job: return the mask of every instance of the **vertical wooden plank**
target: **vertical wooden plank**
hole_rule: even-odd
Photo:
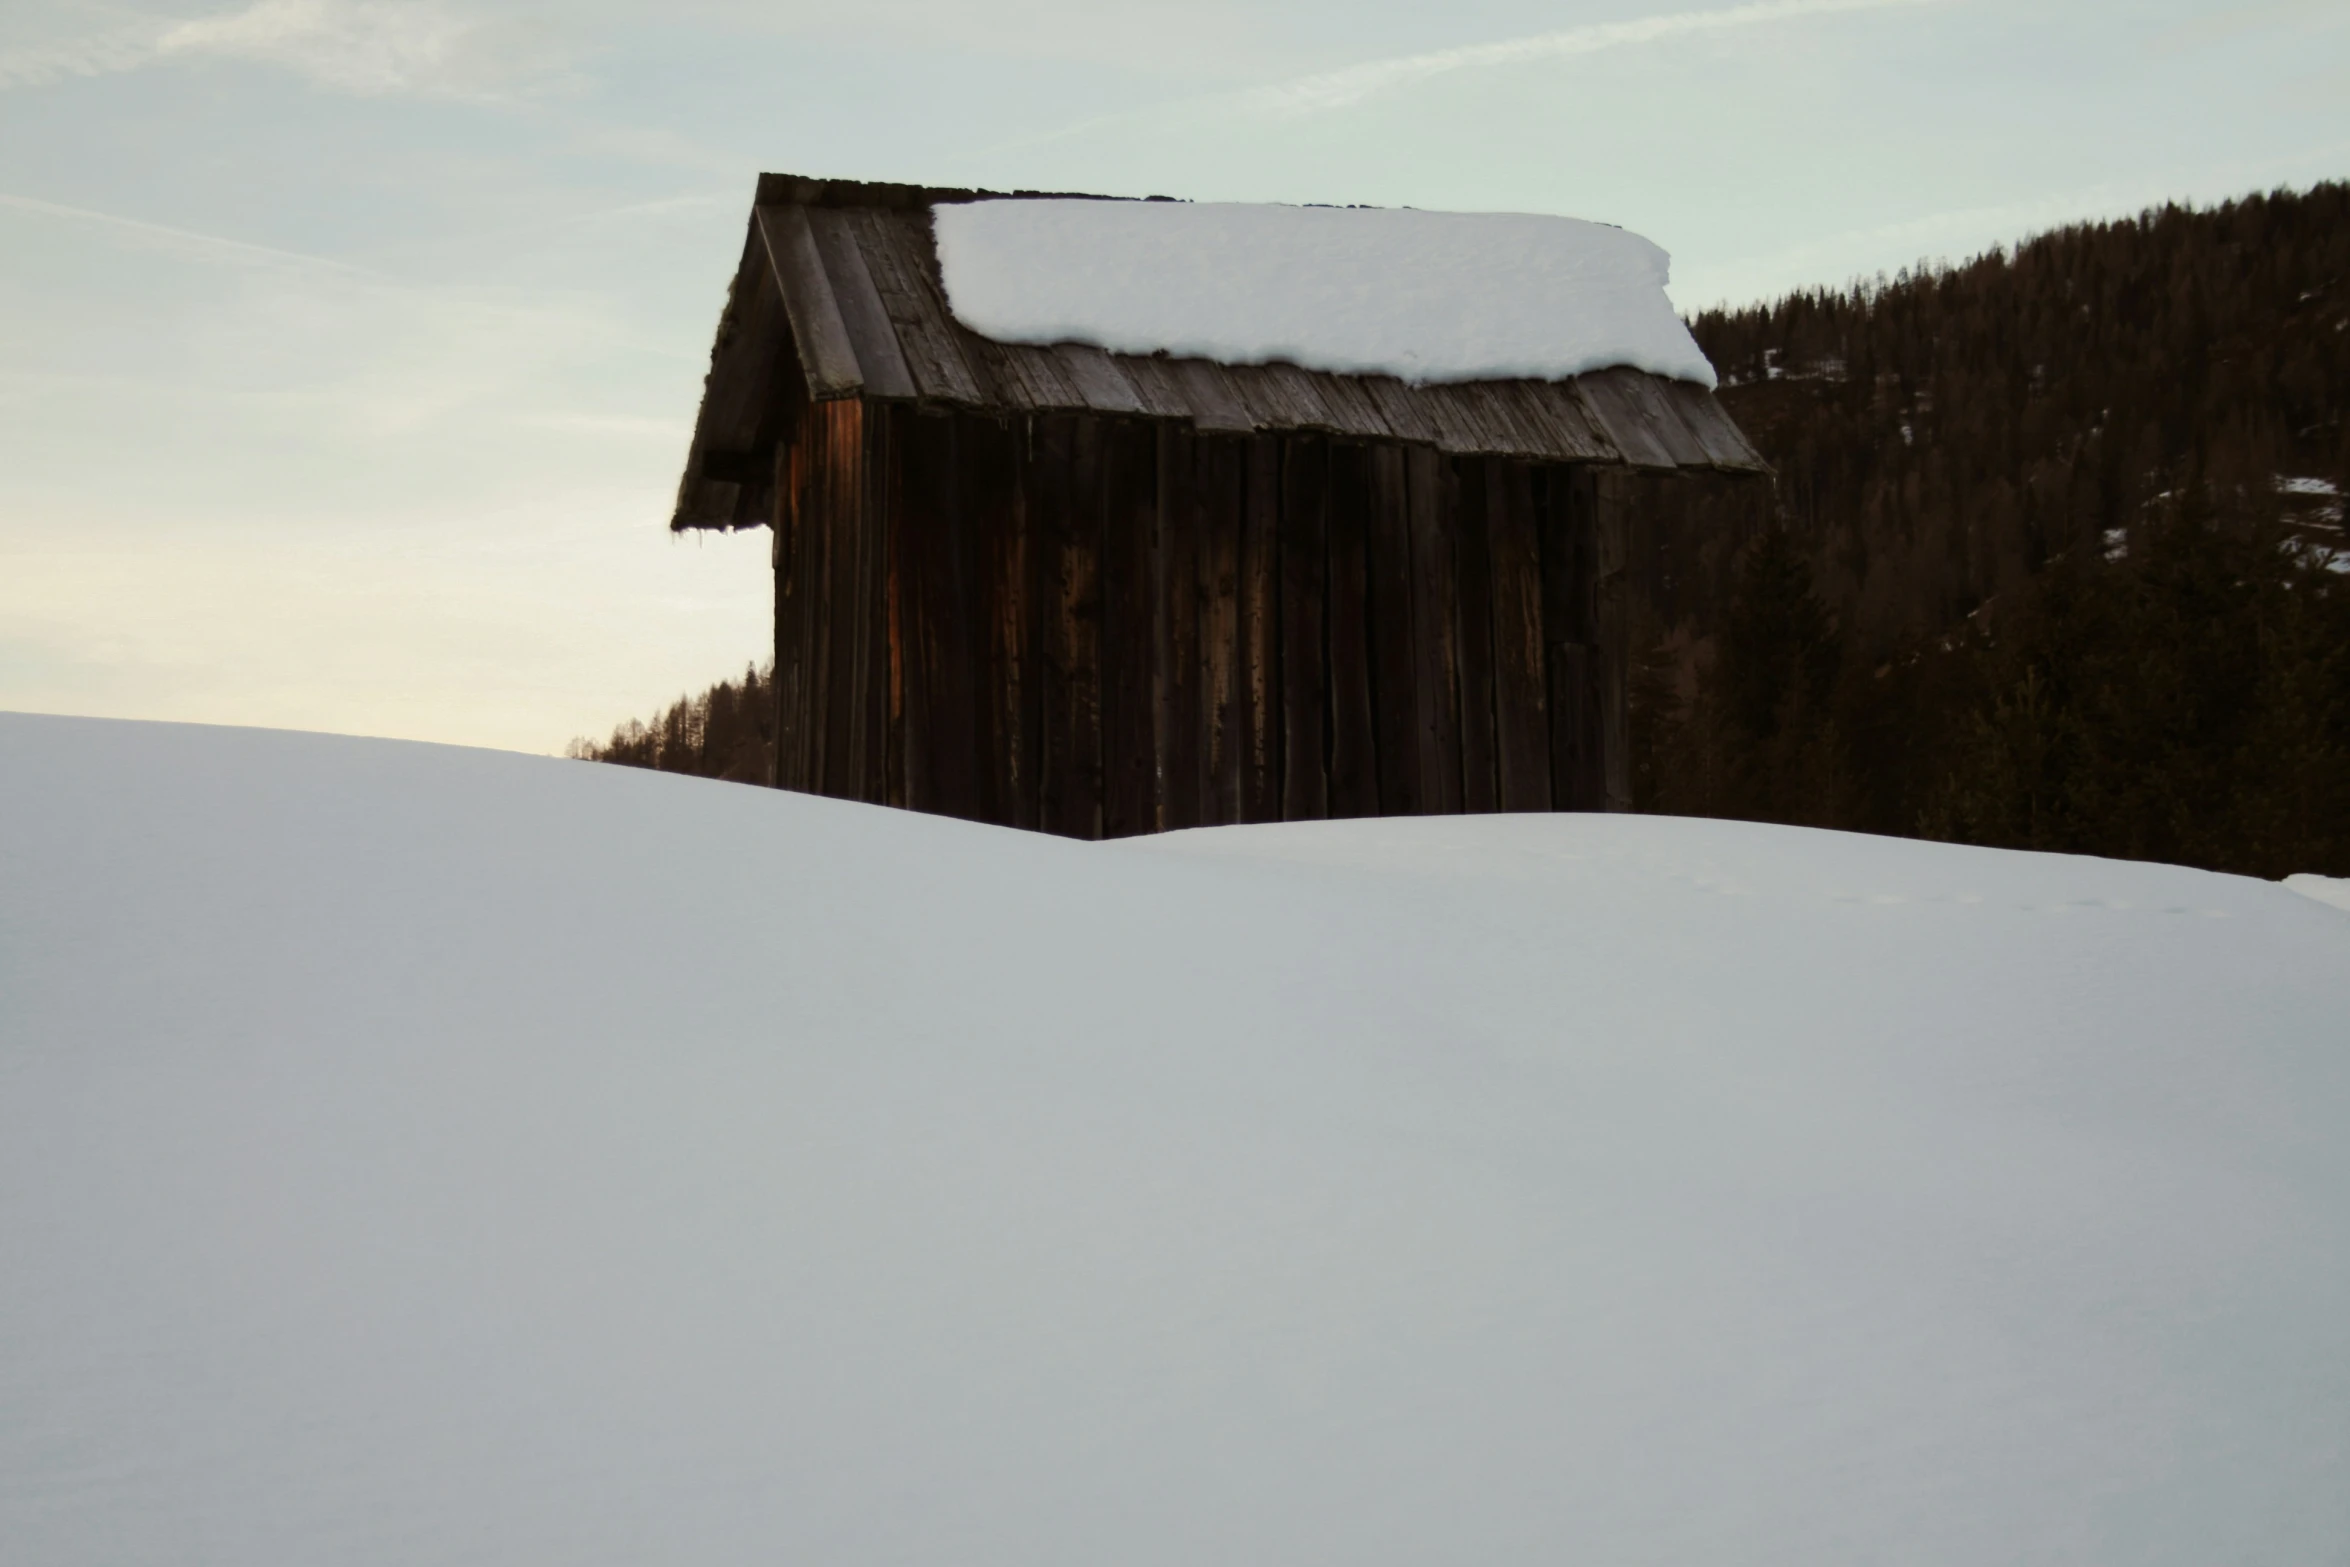
[[[1581,662],[1580,712],[1575,737],[1579,810],[1600,811],[1606,809],[1605,748],[1604,744],[1606,668],[1600,645],[1599,491],[1598,470],[1588,465],[1550,470],[1565,502],[1562,511],[1574,548],[1576,610],[1579,634],[1575,642]]]
[[[811,438],[814,448],[808,497],[813,548],[810,609],[814,650],[810,666],[809,737],[809,791],[820,794],[829,791],[834,711],[839,683],[834,630],[839,548],[835,494],[839,479],[831,415],[836,405],[824,402],[811,407]]]
[[[1594,592],[1597,600],[1595,621],[1600,753],[1603,799],[1600,808],[1612,812],[1632,811],[1628,722],[1628,681],[1630,645],[1627,566],[1635,491],[1629,476],[1617,470],[1594,474]]]
[[[1547,811],[1553,808],[1546,658],[1543,626],[1539,543],[1535,526],[1531,471],[1526,463],[1500,458],[1483,458],[1488,539],[1493,583],[1494,704],[1500,808],[1507,812]]]
[[[1554,799],[1558,809],[1585,811],[1602,809],[1605,797],[1600,742],[1599,672],[1594,659],[1596,550],[1594,482],[1588,468],[1544,468],[1536,476],[1537,524],[1541,559],[1542,609],[1550,700],[1551,760]]]
[[[906,445],[902,426],[909,411],[901,406],[875,406],[867,414],[872,445],[869,461],[877,471],[877,509],[870,522],[882,544],[882,707],[883,719],[882,804],[904,808],[908,797],[908,680],[904,517],[906,498]]]
[[[1035,620],[1027,592],[1033,579],[1035,533],[1026,486],[1020,479],[1016,429],[1008,423],[990,421],[986,427],[995,465],[1008,477],[1002,491],[1001,522],[996,535],[987,611],[996,679],[990,698],[990,762],[996,778],[997,819],[1009,825],[1034,828],[1038,823],[1041,792],[1036,778],[1042,745],[1035,713],[1037,702]]]
[[[896,470],[891,448],[891,427],[880,410],[868,404],[860,413],[862,492],[859,506],[861,651],[864,672],[860,701],[864,717],[863,788],[860,797],[870,803],[887,803],[891,784],[890,661],[888,626],[888,585],[891,496]]]
[[[1060,552],[1069,510],[1069,420],[1026,415],[1018,424],[1023,436],[1020,458],[1029,500],[1029,524],[1036,534],[1036,551],[1029,561],[1029,634],[1036,647],[1036,828],[1053,833],[1053,821],[1060,811],[1060,790],[1055,783],[1055,769],[1066,764],[1057,734],[1067,703],[1060,603]]]
[[[806,583],[797,575],[799,538],[802,531],[797,481],[805,462],[801,432],[794,428],[778,446],[775,511],[772,521],[772,561],[774,576],[774,618],[775,754],[769,782],[778,789],[803,787],[795,768],[804,702],[799,627],[805,612]]]
[[[1552,644],[1548,653],[1551,702],[1553,786],[1557,809],[1564,811],[1591,811],[1600,808],[1592,784],[1592,760],[1587,739],[1597,728],[1595,671],[1589,644],[1559,641]]]
[[[1101,464],[1098,426],[1092,419],[1069,414],[1033,415],[1034,447],[1031,465],[1037,493],[1040,552],[1048,575],[1040,605],[1046,626],[1043,641],[1043,739],[1041,828],[1066,836],[1092,838],[1100,836],[1099,551]]]
[[[1411,538],[1405,455],[1401,446],[1381,445],[1370,447],[1369,581],[1372,693],[1381,815],[1420,815],[1429,808],[1422,770],[1416,669],[1419,652],[1413,636],[1412,610],[1413,594]]]
[[[1197,436],[1187,427],[1170,424],[1160,426],[1159,496],[1157,548],[1160,613],[1157,670],[1159,713],[1160,831],[1189,827],[1204,823],[1199,564],[1199,506],[1196,467]]]
[[[1326,765],[1328,682],[1325,633],[1329,443],[1320,436],[1291,435],[1281,439],[1279,564],[1281,745],[1280,750],[1280,813],[1283,820],[1318,820],[1330,815]]]
[[[1417,746],[1422,810],[1431,814],[1460,814],[1463,794],[1458,652],[1455,625],[1456,495],[1451,480],[1452,460],[1423,445],[1403,449],[1407,486]]]
[[[859,582],[863,445],[859,434],[863,405],[858,399],[840,399],[826,406],[827,471],[826,498],[829,547],[825,636],[829,645],[825,719],[825,764],[823,793],[842,799],[861,799],[864,730],[861,720]]]
[[[824,511],[820,491],[824,452],[820,422],[812,405],[801,413],[792,480],[795,516],[793,572],[797,597],[795,679],[799,692],[788,787],[814,793],[820,784],[817,763],[821,739],[822,577]]]
[[[1241,547],[1241,696],[1243,744],[1239,821],[1266,822],[1281,819],[1280,562],[1279,558],[1281,447],[1278,437],[1262,435],[1249,438]]]
[[[810,668],[808,791],[821,794],[832,791],[838,745],[834,737],[839,709],[838,688],[842,681],[836,631],[841,555],[837,491],[841,482],[834,417],[843,402],[811,404],[811,441],[815,449],[809,491],[812,553],[809,602],[812,648]]]
[[[1327,616],[1329,681],[1328,812],[1332,818],[1380,815],[1379,771],[1373,715],[1371,622],[1369,608],[1371,477],[1371,447],[1335,443],[1330,447],[1329,502],[1327,513]]]
[[[919,717],[919,790],[909,790],[909,805],[916,809],[970,818],[978,809],[973,666],[976,649],[968,608],[970,573],[963,544],[958,420],[951,415],[921,413],[906,421],[913,454],[908,466],[909,500],[906,531],[914,589],[910,600],[915,630],[913,640],[924,710]]]
[[[1035,681],[1036,652],[1031,609],[1033,487],[1025,468],[1018,425],[982,417],[959,416],[959,464],[974,559],[978,574],[977,629],[983,645],[975,702],[976,743],[980,817],[1000,825],[1036,826],[1035,733],[1027,711]]]
[[[1569,477],[1541,468],[1533,474],[1542,608],[1544,676],[1550,705],[1549,747],[1554,808],[1567,812],[1587,808],[1581,794],[1577,739],[1582,723],[1583,667],[1580,618],[1577,611]]]
[[[980,684],[985,667],[982,598],[984,580],[973,538],[976,499],[963,455],[975,416],[951,413],[938,419],[944,430],[946,492],[937,520],[940,535],[937,546],[944,568],[937,576],[941,591],[937,644],[940,656],[932,672],[937,711],[942,811],[966,819],[991,820],[985,784],[987,770],[979,745]]]
[[[935,504],[936,478],[930,466],[936,457],[923,438],[923,423],[910,405],[889,404],[876,411],[889,422],[893,475],[891,508],[888,518],[893,728],[896,749],[892,804],[907,809],[927,809],[936,792],[932,784],[932,705],[928,675],[929,659],[925,644],[928,558],[920,519],[925,507]]]
[[[1019,631],[1027,650],[1026,670],[1018,702],[1021,737],[1021,820],[1041,832],[1046,819],[1048,641],[1055,600],[1051,586],[1056,559],[1037,488],[1035,428],[1028,419],[1016,417],[1005,422],[1007,448],[1021,472],[1023,530],[1026,541]]]
[[[775,492],[775,501],[769,515],[771,587],[771,644],[774,650],[772,666],[770,731],[765,782],[771,788],[782,788],[782,740],[788,708],[785,659],[786,567],[785,551],[786,525],[783,515],[783,493],[779,485]],[[777,454],[778,479],[783,477],[784,455],[780,449]]]
[[[1102,728],[1104,759],[1103,835],[1117,837],[1149,832],[1156,826],[1157,786],[1153,677],[1155,581],[1152,565],[1158,494],[1156,435],[1151,425],[1133,420],[1103,420],[1103,539],[1101,561]]]
[[[1032,563],[1031,610],[1038,661],[1037,827],[1057,832],[1069,761],[1063,732],[1066,726],[1068,639],[1063,603],[1064,546],[1070,500],[1071,456],[1071,421],[1065,416],[1028,415],[1018,422],[1025,433],[1022,458],[1036,547]]]
[[[828,689],[827,672],[826,599],[830,538],[828,405],[810,405],[805,418],[804,467],[798,478],[801,516],[798,565],[804,597],[801,634],[802,709],[797,763],[800,789],[819,793],[823,787],[822,762]]]
[[[944,505],[948,481],[943,421],[918,413],[908,405],[892,404],[889,409],[901,453],[902,500],[893,547],[903,564],[903,637],[906,666],[906,807],[931,812],[939,808],[938,698],[933,671],[939,660],[935,624],[938,590],[934,581],[942,566],[936,557],[937,514]]]
[[[1460,734],[1463,782],[1461,808],[1466,813],[1488,813],[1500,808],[1494,711],[1493,578],[1491,567],[1486,479],[1488,464],[1480,458],[1455,459],[1454,527],[1456,540],[1455,629],[1459,672]]]
[[[870,478],[863,400],[843,400],[855,414],[840,419],[838,427],[845,473],[840,493],[847,536],[843,542],[843,555],[848,563],[845,626],[847,640],[845,701],[847,708],[841,797],[866,802],[878,801],[881,782],[877,768],[879,734],[874,719],[881,676],[875,659],[880,553],[877,539],[869,525]]]
[[[1246,502],[1247,437],[1201,436],[1197,448],[1200,502],[1202,707],[1205,784],[1203,806],[1207,823],[1227,824],[1239,821],[1245,721],[1240,698],[1243,673],[1239,610],[1242,537]]]
[[[1100,557],[1103,527],[1104,460],[1101,421],[1089,415],[1076,416],[1069,541],[1066,556],[1064,614],[1069,625],[1071,714],[1070,749],[1074,765],[1075,787],[1066,799],[1070,835],[1096,840],[1103,836],[1103,762],[1101,712],[1102,647],[1101,638]]]

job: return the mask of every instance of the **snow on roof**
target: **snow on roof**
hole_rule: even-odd
[[[982,336],[1013,343],[1083,342],[1121,353],[1194,356],[1237,365],[1284,361],[1324,372],[1391,374],[1414,384],[1489,379],[1557,380],[1619,365],[1712,387],[1716,375],[1666,295],[1670,257],[1654,244],[1621,228],[1558,216],[1211,203],[1003,199],[938,206],[934,214],[945,288],[956,317]]]

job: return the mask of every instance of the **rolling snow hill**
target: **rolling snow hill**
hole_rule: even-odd
[[[1311,824],[1089,846],[811,798],[521,756],[309,735],[0,715],[0,1555],[20,1567],[823,1563],[1035,1567],[1359,1564],[2309,1563],[2350,1558],[2350,915],[2275,885],[2157,866],[2010,854],[1711,821],[1567,816]]]

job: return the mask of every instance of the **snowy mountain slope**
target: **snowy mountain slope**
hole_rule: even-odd
[[[1312,824],[1090,846],[794,796],[509,755],[318,736],[0,716],[0,1534],[10,1563],[1165,1563],[2308,1563],[2350,1551],[2350,919],[2278,886],[2163,867],[2025,856],[1714,822],[1572,817]]]

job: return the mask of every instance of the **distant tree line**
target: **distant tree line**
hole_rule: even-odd
[[[2331,184],[2198,210],[2170,207],[2118,222],[2074,226],[1966,263],[1699,317],[1692,329],[1723,377],[1722,398],[1776,470],[1776,481],[1635,480],[1645,521],[1628,575],[1637,647],[1632,679],[1635,792],[1639,808],[2168,861],[2275,877],[2303,869],[2350,875],[2350,549],[2341,511],[2350,473],[2350,186]],[[571,755],[710,777],[765,781],[774,692],[758,668]]]
[[[682,697],[648,723],[632,719],[619,725],[605,742],[575,738],[566,750],[569,757],[730,781],[763,784],[769,781],[775,698],[771,664],[748,666],[740,682],[724,681],[698,695]]]

